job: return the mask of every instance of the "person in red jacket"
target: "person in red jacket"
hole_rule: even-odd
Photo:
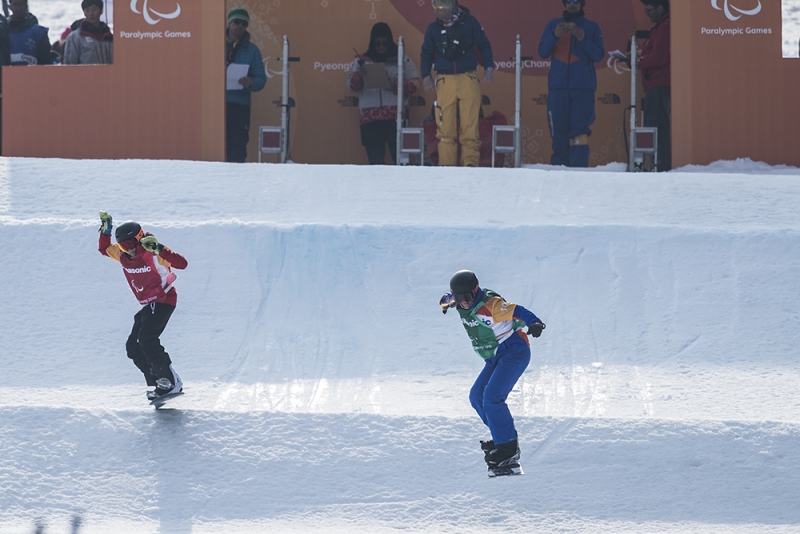
[[[115,232],[116,244],[111,244],[112,218],[107,212],[100,212],[101,224],[99,242],[100,253],[119,262],[130,287],[142,307],[135,315],[133,327],[126,343],[127,355],[144,375],[148,386],[156,388],[147,392],[147,398],[152,401],[163,395],[182,392],[182,381],[174,369],[170,358],[159,339],[176,307],[178,294],[173,286],[176,277],[171,268],[185,269],[188,264],[186,259],[163,245],[151,233],[146,233],[137,222],[127,222],[117,227]]]
[[[658,127],[657,156],[657,171],[667,171],[671,169],[671,108],[670,85],[670,21],[669,0],[642,0],[645,13],[655,25],[651,28],[649,37],[643,46],[642,54],[637,63],[642,73],[642,82],[645,93],[643,110],[645,127]]]

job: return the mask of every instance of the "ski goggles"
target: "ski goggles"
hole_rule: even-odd
[[[460,304],[465,302],[469,304],[473,303],[474,297],[474,292],[470,291],[471,292],[459,293],[454,293],[453,296],[455,302]]]
[[[573,4],[578,4],[582,1],[580,0],[564,0],[564,3],[566,4],[575,3]]]
[[[135,248],[141,239],[144,235],[144,231],[142,228],[137,235],[128,239],[122,241],[118,243],[119,247],[125,251],[129,251]]]

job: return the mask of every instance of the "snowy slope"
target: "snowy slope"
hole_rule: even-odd
[[[73,514],[83,517],[82,532],[448,532],[798,532],[800,525],[796,496],[800,491],[800,408],[797,319],[800,169],[738,161],[658,175],[618,173],[618,165],[585,173],[543,167],[520,169],[462,169],[14,159],[0,159],[0,268],[2,373],[0,381],[0,533],[28,533],[42,520],[51,532],[65,532]],[[533,361],[509,399],[519,428],[526,477],[489,482],[477,443],[488,435],[467,403],[467,393],[481,366],[454,314],[441,315],[437,303],[453,271],[473,268],[483,284],[538,313],[549,327],[533,345]],[[185,382],[187,394],[174,411],[154,413],[145,403],[143,381],[123,352],[136,304],[117,265],[96,252],[99,209],[110,211],[118,223],[133,218],[189,260],[189,269],[178,273],[179,306],[162,339]]]

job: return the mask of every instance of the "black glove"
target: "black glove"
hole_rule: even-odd
[[[545,323],[540,322],[536,322],[528,325],[528,335],[537,338],[542,334],[542,332],[546,327]]]

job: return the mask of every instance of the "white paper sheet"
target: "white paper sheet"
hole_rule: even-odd
[[[233,63],[228,66],[226,80],[227,78],[226,87],[229,90],[235,90],[244,88],[239,82],[240,78],[246,77],[250,66],[246,64],[237,64]]]

